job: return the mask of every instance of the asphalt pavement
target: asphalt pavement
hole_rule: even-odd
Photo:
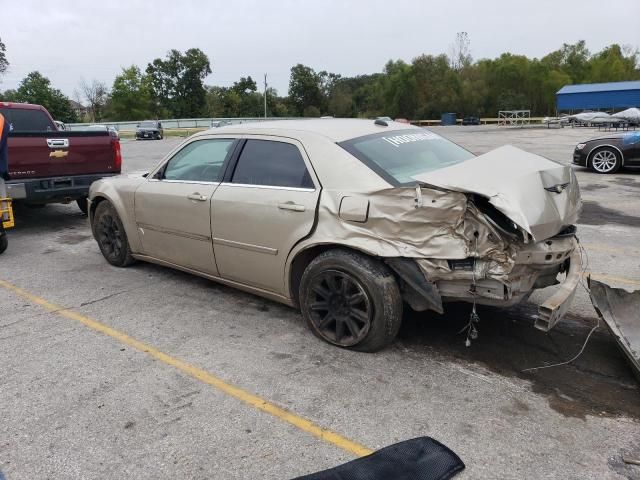
[[[508,310],[480,308],[479,338],[467,349],[459,331],[468,321],[470,306],[452,306],[445,315],[407,313],[399,338],[391,347],[374,355],[344,351],[319,341],[306,329],[297,310],[199,278],[143,262],[121,270],[105,262],[76,204],[33,209],[18,206],[7,252],[0,259],[0,477],[7,480],[116,478],[285,479],[324,469],[393,443],[418,436],[432,436],[455,451],[468,466],[457,478],[480,479],[560,478],[569,479],[640,479],[640,467],[624,463],[622,457],[640,458],[640,385],[607,330],[600,325],[582,354],[573,364],[523,373],[524,369],[565,361],[578,352],[597,318],[585,291],[581,288],[567,318],[548,334],[534,329],[535,302],[548,292],[535,293],[530,302]],[[575,167],[585,204],[578,230],[593,276],[621,288],[640,289],[640,169],[604,176]],[[524,129],[481,127],[435,127],[431,129],[480,154],[507,143],[569,165],[575,143],[599,134],[593,128]],[[175,137],[157,141],[121,141],[126,172],[147,170],[183,140]]]

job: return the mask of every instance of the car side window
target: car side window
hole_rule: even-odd
[[[232,183],[241,184],[301,188],[315,188],[299,149],[294,145],[289,143],[267,140],[248,139],[241,153],[231,180]]]
[[[222,168],[226,159],[230,153],[232,146],[236,140],[233,139],[207,139],[195,141],[190,143],[174,155],[168,162],[164,170],[162,179],[169,180],[186,181],[209,182],[217,182],[221,181],[223,172]]]

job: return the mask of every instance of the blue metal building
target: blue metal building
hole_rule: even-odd
[[[633,107],[640,107],[640,81],[627,81],[625,82],[617,82],[571,85],[567,85],[563,87],[556,93],[557,109],[559,111],[574,110],[572,111],[590,109],[594,110],[617,109],[623,109]]]

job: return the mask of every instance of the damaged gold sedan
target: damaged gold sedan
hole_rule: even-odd
[[[193,135],[173,151],[148,174],[124,176],[101,180],[92,184],[89,200],[90,226],[104,256],[112,265],[125,266],[139,259],[186,271],[299,308],[314,334],[333,345],[372,352],[391,343],[399,330],[404,302],[416,310],[443,312],[445,302],[458,301],[507,307],[527,299],[533,290],[561,283],[556,292],[540,307],[536,327],[547,331],[567,312],[582,272],[574,227],[581,205],[578,184],[571,168],[507,145],[479,157],[430,131],[394,122],[359,120],[322,119],[231,125]]]

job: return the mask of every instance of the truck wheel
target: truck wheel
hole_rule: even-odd
[[[121,220],[112,204],[105,200],[99,203],[96,209],[92,227],[100,249],[106,260],[111,264],[118,267],[125,267],[135,262],[135,260],[132,256],[126,233]]]
[[[79,208],[84,215],[87,215],[88,211],[87,196],[83,196],[83,197],[77,199],[76,201]]]
[[[386,265],[372,258],[353,251],[336,249],[322,253],[309,264],[304,272],[300,283],[299,298],[301,312],[307,324],[315,335],[333,345],[360,351],[371,352],[379,350],[390,344],[396,336],[401,325],[403,304],[399,288],[393,275]]]
[[[8,241],[6,233],[2,232],[0,232],[0,254],[4,253],[6,250],[8,246]]]

